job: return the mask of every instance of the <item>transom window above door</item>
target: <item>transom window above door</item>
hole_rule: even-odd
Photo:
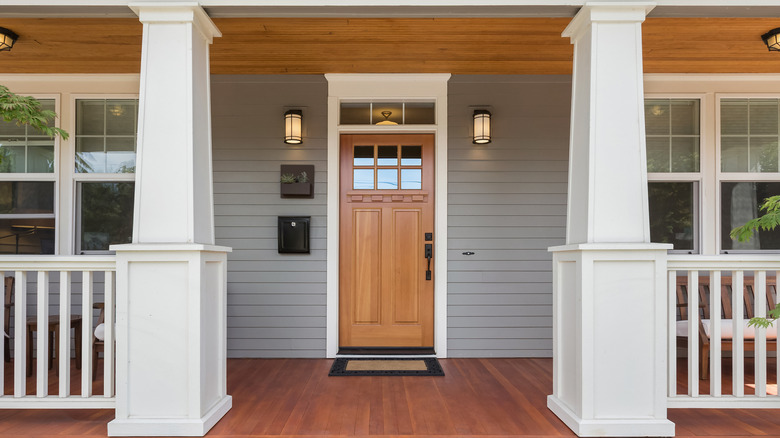
[[[406,125],[435,124],[435,102],[340,102],[340,125],[377,125],[381,126],[398,125]]]
[[[418,190],[422,188],[422,147],[418,145],[383,145],[358,145],[353,148],[352,170],[353,178],[353,189],[358,190]]]

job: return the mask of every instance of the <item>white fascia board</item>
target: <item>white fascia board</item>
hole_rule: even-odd
[[[442,7],[457,6],[582,6],[589,2],[585,0],[387,0],[381,5],[386,6],[438,6]],[[307,7],[338,6],[367,7],[376,6],[376,2],[367,0],[202,0],[197,2],[203,7],[240,6],[284,6]],[[778,6],[777,0],[656,0],[657,6],[682,6],[715,7],[724,6],[747,7]],[[1,6],[92,6],[96,7],[107,6],[126,6],[134,1],[128,0],[4,0]]]

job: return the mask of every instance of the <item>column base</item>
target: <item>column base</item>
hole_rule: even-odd
[[[232,408],[232,396],[226,396],[216,404],[212,409],[199,419],[178,419],[152,418],[112,420],[108,425],[108,436],[203,436]]]
[[[548,408],[554,413],[575,433],[581,437],[668,437],[673,437],[675,433],[675,424],[668,420],[656,420],[644,418],[600,419],[581,419],[559,399],[553,395],[549,395],[547,401]]]

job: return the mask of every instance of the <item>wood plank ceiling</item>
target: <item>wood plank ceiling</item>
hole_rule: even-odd
[[[224,37],[215,39],[212,49],[211,69],[213,74],[281,74],[446,72],[456,74],[571,74],[572,45],[560,35],[570,18],[420,18],[398,19],[369,18],[220,18],[214,20]],[[139,73],[142,26],[136,19],[115,18],[51,19],[5,18],[0,24],[22,35],[12,51],[0,53],[0,73]],[[773,18],[648,18],[643,26],[645,71],[649,73],[780,73],[780,54],[768,52],[759,36],[780,23]]]

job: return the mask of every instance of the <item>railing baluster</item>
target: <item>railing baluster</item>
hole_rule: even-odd
[[[48,315],[49,293],[49,277],[47,271],[38,271],[37,280],[37,320],[36,324],[37,330],[37,357],[36,366],[37,370],[36,381],[37,379],[36,393],[37,397],[44,397],[48,395],[48,373],[49,351],[49,319]]]
[[[716,397],[720,397],[722,392],[721,383],[721,301],[720,293],[721,291],[721,271],[711,271],[709,289],[711,339],[710,344],[710,363],[711,367],[710,376],[710,394]]]
[[[732,345],[732,381],[733,389],[732,394],[737,397],[744,397],[744,354],[743,311],[744,271],[740,270],[733,271],[732,288],[732,322],[733,326]]]
[[[71,344],[70,340],[71,318],[70,314],[71,298],[71,271],[60,271],[60,309],[59,313],[60,327],[60,348],[58,353],[59,365],[59,397],[66,397],[70,395],[70,362]]]
[[[676,348],[677,345],[676,340],[677,335],[676,332],[677,304],[674,295],[676,288],[676,271],[669,271],[668,274],[668,298],[668,327],[672,327],[668,331],[668,396],[673,397],[677,395],[677,376],[676,369],[677,365]]]
[[[766,364],[767,357],[766,348],[766,331],[761,329],[754,329],[754,356],[755,386],[755,394],[760,397],[766,397],[766,392],[767,367]],[[766,271],[755,271],[754,290],[754,315],[758,317],[766,317]]]
[[[698,279],[698,271],[693,270],[688,273],[688,375],[688,395],[692,397],[699,397],[699,330],[698,332],[699,318]]]
[[[104,395],[107,397],[113,397],[114,393],[114,304],[115,300],[114,273],[111,271],[105,271],[105,278],[104,309],[104,322],[105,326],[104,345]]]
[[[14,397],[22,397],[26,395],[26,371],[27,357],[26,353],[27,331],[26,317],[27,309],[27,271],[15,271],[15,302],[14,306],[15,310],[14,357]]]
[[[90,397],[92,394],[92,338],[93,334],[92,319],[93,295],[93,271],[82,271],[82,339],[81,358],[79,358],[82,362],[82,386],[81,393],[82,397]]]

